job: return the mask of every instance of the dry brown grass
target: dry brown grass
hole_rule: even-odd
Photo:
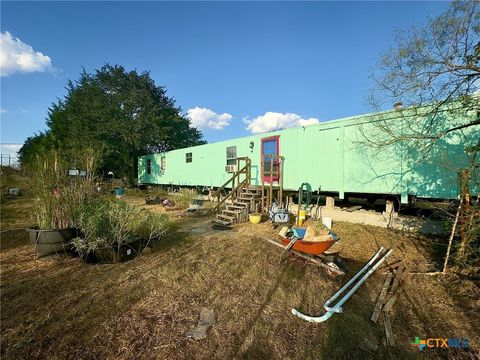
[[[467,337],[474,348],[480,347],[479,308],[477,287],[470,281],[449,277],[445,278],[406,274],[393,327],[399,349],[390,350],[382,347],[376,354],[365,348],[365,339],[381,344],[383,329],[369,321],[384,276],[380,273],[373,275],[345,305],[345,313],[333,316],[327,323],[311,324],[292,316],[289,309],[296,307],[312,314],[321,313],[324,301],[338,289],[343,280],[330,278],[322,269],[293,258],[280,264],[281,250],[258,237],[276,234],[268,224],[237,226],[233,231],[212,231],[208,218],[187,218],[177,220],[179,231],[166,240],[152,254],[139,257],[128,263],[113,265],[99,265],[85,264],[78,258],[60,262],[33,261],[33,249],[28,245],[25,232],[2,235],[1,268],[1,356],[6,359],[46,358],[51,359],[192,359],[227,359],[231,358],[278,359],[308,359],[458,357],[473,358],[474,354],[443,350],[419,352],[409,346],[414,337]],[[352,274],[372,255],[378,244],[392,246],[395,250],[390,263],[401,258],[410,272],[431,269],[433,261],[418,251],[414,245],[419,240],[385,229],[337,222],[334,227],[343,239],[336,247],[346,260]],[[204,341],[195,342],[185,337],[186,332],[195,325],[202,306],[215,310],[216,320]]]

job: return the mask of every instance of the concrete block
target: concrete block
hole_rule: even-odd
[[[394,201],[392,200],[386,200],[386,204],[385,213],[386,216],[394,215],[395,213],[394,205]]]
[[[326,207],[333,208],[335,205],[335,201],[334,197],[326,197]]]

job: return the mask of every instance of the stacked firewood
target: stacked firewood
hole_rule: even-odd
[[[383,286],[381,290],[371,317],[371,321],[375,323],[383,322],[385,329],[386,342],[387,346],[395,347],[394,335],[393,337],[392,326],[395,316],[395,310],[394,306],[399,296],[399,287],[401,283],[401,276],[404,271],[404,266],[400,264],[389,266]]]

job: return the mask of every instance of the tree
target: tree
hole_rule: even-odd
[[[126,71],[122,66],[106,64],[91,75],[84,70],[77,81],[67,82],[67,94],[64,99],[59,100],[50,107],[47,120],[49,139],[54,147],[71,166],[77,166],[84,153],[89,149],[96,149],[100,170],[112,171],[121,176],[128,176],[132,183],[136,175],[136,161],[138,156],[155,151],[165,151],[204,143],[201,132],[194,128],[190,127],[189,120],[181,114],[181,109],[175,105],[175,101],[166,95],[166,88],[156,85],[148,72]]]
[[[425,26],[415,26],[407,31],[398,33],[395,39],[395,46],[383,55],[373,73],[374,86],[370,98],[371,103],[376,111],[396,103],[402,103],[403,107],[397,113],[394,121],[384,120],[380,115],[373,128],[363,132],[365,140],[369,145],[379,149],[396,146],[403,151],[411,150],[415,157],[410,156],[409,162],[422,162],[429,158],[433,158],[441,152],[447,153],[453,144],[463,144],[463,151],[469,159],[469,172],[473,184],[479,189],[480,152],[480,3],[476,1],[454,1],[444,13],[434,18],[429,19]],[[480,245],[480,240],[471,242],[472,248]],[[478,232],[478,228],[472,228],[470,235]],[[477,253],[476,263],[480,265],[480,260]],[[478,211],[474,208],[472,214]]]
[[[49,132],[41,132],[39,133],[27,138],[22,146],[18,151],[19,161],[22,165],[27,164],[33,164],[36,160],[37,155],[43,155],[47,153],[51,149],[52,143]]]
[[[448,133],[480,125],[479,91],[480,87],[480,3],[476,1],[454,1],[446,12],[428,21],[427,25],[423,27],[415,26],[407,31],[398,33],[395,39],[396,46],[385,53],[374,70],[373,79],[376,85],[370,97],[371,104],[377,111],[398,102],[424,116],[430,116],[430,122],[419,128],[406,124],[402,129],[402,136],[398,132],[401,127],[391,128],[387,124],[383,130],[388,136],[390,141],[423,140],[429,147]],[[443,123],[448,119],[440,114],[447,109],[469,115],[476,112],[476,116],[465,116],[461,120],[450,125]]]

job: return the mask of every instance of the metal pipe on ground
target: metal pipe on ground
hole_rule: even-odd
[[[375,263],[375,261],[383,250],[381,247],[377,252],[363,268],[327,301],[324,305],[324,307],[327,312],[323,315],[318,317],[306,315],[295,309],[291,310],[292,314],[304,320],[317,323],[326,321],[334,314],[343,312],[342,306],[358,289],[367,279],[391,254],[393,250],[389,250]],[[337,302],[335,306],[331,307],[327,306],[332,302],[359,278],[360,275],[364,273],[368,268],[368,270],[342,298]]]

